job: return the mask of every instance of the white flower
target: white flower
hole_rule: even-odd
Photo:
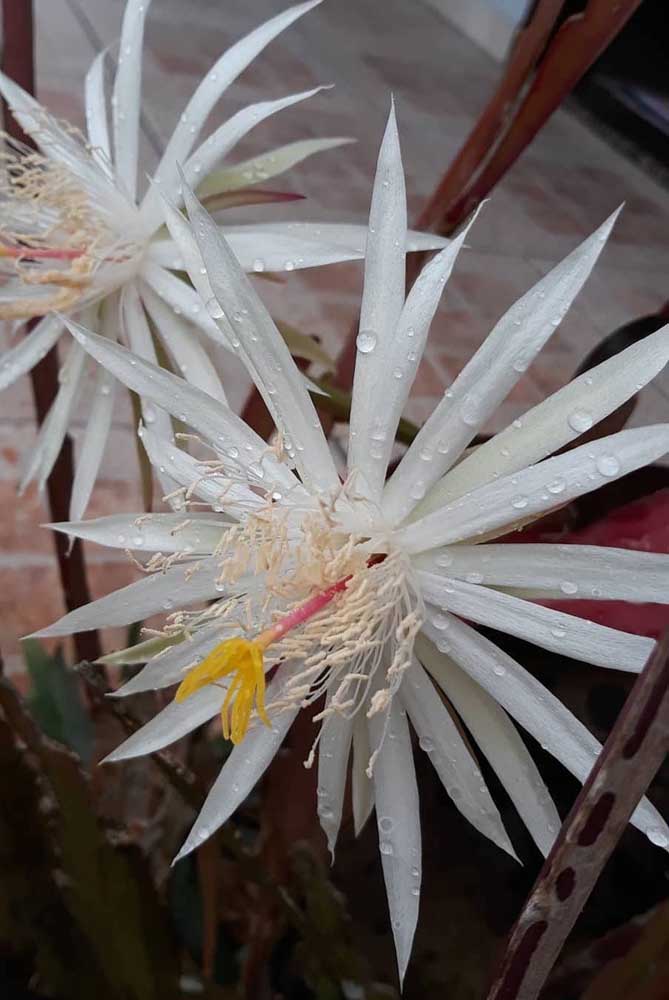
[[[79,311],[82,321],[112,340],[121,335],[135,353],[157,364],[150,323],[172,363],[194,385],[225,403],[222,382],[194,331],[230,350],[229,331],[215,322],[192,287],[174,272],[184,269],[178,248],[165,234],[160,192],[173,199],[180,198],[179,165],[190,183],[204,193],[229,192],[280,173],[314,153],[351,141],[347,139],[314,139],[293,143],[232,167],[212,173],[254,127],[272,115],[317,93],[321,88],[245,107],[200,142],[200,133],[221,95],[273,38],[321,1],[309,0],[273,17],[224,53],[199,84],[180,117],[146,193],[139,198],[137,188],[142,42],[149,0],[128,0],[123,20],[118,62],[111,98],[111,129],[104,81],[105,50],[96,57],[86,77],[85,98],[88,141],[59,121],[15,83],[0,73],[0,91],[25,132],[33,138],[40,152],[25,150],[8,138],[0,155],[0,277],[0,319],[45,316],[31,334],[7,351],[0,361],[0,390],[31,369],[59,339],[64,323],[52,311]],[[362,257],[365,231],[362,226],[312,223],[273,223],[229,227],[226,234],[244,269],[251,271],[291,270]],[[42,489],[57,457],[85,377],[86,353],[74,343],[62,371],[62,385],[25,470],[22,489],[35,477]],[[75,520],[83,515],[98,472],[114,409],[113,381],[99,369],[74,483],[70,515]],[[143,402],[143,418],[165,436],[172,434],[168,415]],[[444,246],[444,240],[416,235],[413,248]]]
[[[541,683],[472,626],[490,626],[552,651],[606,668],[640,671],[654,643],[537,604],[570,593],[634,601],[663,601],[667,595],[669,556],[575,545],[495,544],[495,538],[669,451],[669,424],[629,430],[551,456],[616,408],[661,370],[669,357],[669,326],[568,384],[488,442],[468,451],[469,444],[555,329],[585,281],[614,222],[612,217],[509,310],[448,390],[389,480],[385,479],[394,436],[441,295],[467,231],[431,260],[404,301],[406,203],[398,139],[392,112],[379,157],[371,208],[346,476],[342,483],[309,396],[278,333],[218,229],[191,193],[186,196],[193,234],[220,310],[234,325],[243,357],[276,421],[279,437],[271,449],[218,402],[108,341],[72,325],[78,343],[127,385],[172,413],[181,413],[210,450],[201,462],[145,428],[144,440],[152,461],[182,487],[182,512],[136,518],[120,515],[59,527],[70,535],[153,554],[147,577],[68,615],[42,635],[118,625],[170,610],[165,633],[121,655],[117,662],[149,662],[118,694],[164,688],[181,681],[177,699],[111,755],[116,760],[154,751],[222,712],[224,728],[236,742],[179,856],[196,848],[230,817],[265,770],[300,708],[326,696],[318,712],[319,817],[332,849],[337,838],[351,747],[353,812],[359,830],[374,806],[400,974],[405,974],[417,919],[421,876],[419,811],[409,721],[457,807],[479,831],[512,855],[514,850],[475,760],[441,697],[442,692],[500,779],[543,854],[548,853],[560,824],[559,813],[511,718],[583,781],[601,749],[593,736]],[[669,828],[646,799],[631,818],[657,845],[669,845]],[[198,263],[184,220],[183,255]]]

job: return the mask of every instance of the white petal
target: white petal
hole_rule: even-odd
[[[358,430],[358,436],[365,439],[368,456],[365,472],[366,479],[374,482],[378,491],[385,480],[388,465],[394,445],[397,427],[410,393],[425,347],[430,326],[445,286],[474,217],[461,234],[425,266],[408,294],[394,333],[385,350],[383,392],[383,405],[376,408],[374,417],[367,426]]]
[[[116,749],[103,759],[102,763],[109,763],[129,759],[158,751],[193,731],[216,716],[221,709],[227,690],[227,683],[220,682],[215,685],[210,685],[196,692],[182,702],[173,701],[160,711],[147,723],[129,737]]]
[[[289,440],[302,481],[317,490],[338,489],[339,479],[317,413],[301,379],[299,371],[273,321],[237,261],[215,223],[184,184],[184,196],[198,245],[204,259],[212,289],[222,309],[232,320],[234,331],[245,354],[251,361],[250,375],[258,377],[257,386],[277,425]]]
[[[433,574],[442,575],[488,586],[523,589],[538,599],[592,598],[638,602],[665,602],[669,593],[669,555],[595,546],[563,544],[510,544],[458,545],[421,554],[415,560],[417,566]]]
[[[419,737],[419,746],[427,753],[445,788],[457,808],[479,832],[512,856],[516,856],[497,809],[483,778],[477,762],[468,749],[462,736],[422,666],[416,660],[404,676],[399,696]]]
[[[524,639],[546,649],[598,666],[636,672],[642,669],[654,646],[652,639],[616,630],[491,589],[452,579],[439,577],[420,571],[417,575],[423,596],[427,602],[464,618]]]
[[[230,339],[223,334],[216,323],[206,310],[204,303],[196,290],[161,266],[149,260],[143,264],[141,276],[161,298],[173,309],[177,316],[183,316],[196,326],[213,341],[227,350],[231,349]],[[179,259],[177,263],[173,261],[174,266],[182,267],[181,253],[177,251]]]
[[[232,483],[224,476],[211,474],[207,466],[170,442],[153,434],[148,428],[142,427],[139,433],[152,465],[157,468],[164,468],[165,474],[180,486],[188,489],[188,499],[195,497],[209,504],[217,511],[222,510],[235,517],[242,517],[266,505],[266,500],[242,484]]]
[[[187,423],[222,450],[239,450],[239,460],[245,468],[250,463],[256,463],[263,468],[269,482],[292,485],[294,478],[287,467],[276,461],[263,440],[226,406],[163,369],[150,364],[119,345],[97,336],[69,319],[65,321],[75,337],[86,350],[127,386]]]
[[[115,382],[112,376],[103,367],[98,367],[96,374],[93,403],[89,415],[80,451],[77,459],[75,475],[72,487],[69,514],[72,521],[78,520],[83,516],[89,501],[103,457],[111,425],[114,403]]]
[[[535,463],[561,448],[619,407],[663,370],[669,359],[669,326],[666,326],[580,376],[526,413],[522,418],[478,447],[447,473],[430,493],[429,501],[421,510],[432,509],[480,485]]]
[[[221,516],[177,513],[154,513],[143,515],[113,514],[82,522],[62,522],[49,526],[70,536],[84,539],[100,544],[123,549],[141,549],[145,552],[180,553],[199,555],[212,553],[228,525],[222,521]]]
[[[484,689],[525,729],[549,752],[582,782],[586,779],[602,746],[578,719],[546,688],[513,659],[465,623],[452,617],[449,629],[450,654],[463,670]],[[659,831],[669,839],[669,829],[655,808],[644,798],[632,815],[631,822],[645,833],[655,835]],[[423,631],[435,642],[439,634],[428,624]]]
[[[169,197],[174,195],[179,184],[177,166],[185,162],[207,118],[224,91],[264,48],[269,42],[298,18],[318,4],[321,0],[309,0],[285,10],[260,26],[229,49],[220,57],[198,86],[189,101],[166,147],[154,177]],[[150,187],[142,205],[142,213],[146,219],[159,220],[160,214],[155,187]]]
[[[124,287],[121,298],[121,314],[123,326],[128,344],[133,354],[154,366],[159,366],[151,333],[136,284],[132,282]],[[157,409],[140,393],[141,412],[144,420],[153,424],[160,435],[167,438],[172,437],[172,425],[168,414],[162,409]]]
[[[395,524],[411,511],[421,497],[456,461],[487,419],[491,416],[553,333],[590,274],[616,218],[616,212],[603,225],[509,309],[456,379],[417,436],[400,463],[386,489],[385,507]],[[427,452],[432,457],[426,462],[420,457]]]
[[[351,407],[348,455],[348,472],[357,471],[361,478],[358,489],[376,502],[381,496],[385,474],[385,465],[375,460],[374,436],[385,430],[387,419],[380,417],[380,431],[376,429],[375,414],[385,409],[385,395],[396,328],[404,302],[405,282],[406,195],[399,139],[393,103],[391,108],[378,158],[370,211],[365,260],[365,270]]]
[[[295,141],[231,166],[222,168],[209,176],[197,188],[197,194],[200,199],[223,192],[234,191],[260,182],[264,182],[287,171],[312,155],[355,142],[354,138],[336,138],[308,139]]]
[[[430,642],[420,637],[417,643],[417,654],[451,702],[474,739],[496,773],[542,853],[547,856],[562,822],[547,788],[531,756],[513,723],[493,698],[446,655],[440,651]]]
[[[99,599],[72,611],[50,626],[35,633],[36,637],[61,636],[99,628],[128,625],[145,619],[156,613],[165,612],[176,607],[181,608],[206,600],[223,596],[216,582],[220,574],[220,560],[214,558],[195,564],[175,565],[165,571],[148,575]],[[236,594],[244,590],[244,582],[234,586]]]
[[[105,61],[107,54],[106,48],[95,57],[87,73],[85,81],[85,108],[88,138],[94,157],[102,169],[110,175],[112,170],[111,161],[111,150],[108,123],[105,89]]]
[[[61,164],[78,179],[96,203],[96,208],[103,213],[116,215],[117,225],[120,220],[130,223],[131,219],[128,210],[127,200],[118,192],[108,177],[86,150],[47,110],[17,84],[4,74],[0,73],[0,93],[7,102],[14,116],[24,130],[34,141],[40,150],[50,159]]]
[[[142,51],[145,19],[151,0],[127,0],[123,19],[119,50],[118,65],[112,96],[112,108],[114,147],[114,165],[116,178],[133,202],[136,197],[138,153],[141,103]]]
[[[223,387],[213,364],[206,352],[194,335],[194,331],[183,323],[149,285],[143,283],[141,289],[143,303],[165,347],[182,374],[190,383],[213,397],[225,403],[226,399]]]
[[[368,777],[367,772],[371,754],[367,721],[362,714],[358,713],[354,718],[353,739],[353,756],[351,773],[352,805],[355,837],[359,836],[371,814],[374,807],[374,786],[372,780]]]
[[[406,715],[397,698],[393,698],[390,710],[388,731],[381,751],[376,761],[373,774],[380,851],[401,986],[410,957],[418,917],[421,876],[421,841],[419,803],[410,736]],[[371,746],[379,746],[384,719],[378,714],[369,721]]]
[[[80,391],[86,356],[79,344],[72,344],[65,363],[61,371],[61,382],[55,399],[40,430],[36,444],[31,453],[29,462],[21,481],[19,492],[22,493],[33,478],[37,476],[38,490],[43,490],[60,451],[67,431],[69,422]]]
[[[48,352],[57,341],[63,330],[63,323],[59,318],[53,315],[49,315],[40,320],[32,331],[20,340],[11,348],[3,353],[0,365],[0,391],[8,387],[22,375],[33,368]]]
[[[322,725],[318,756],[318,769],[317,810],[321,826],[327,838],[329,848],[333,861],[342,814],[354,720],[336,713],[326,717]],[[332,695],[328,691],[328,705]]]
[[[197,664],[217,645],[230,634],[233,626],[216,625],[212,627],[206,627],[197,632],[193,637],[185,639],[177,645],[171,647],[150,659],[138,673],[113,693],[113,697],[122,697],[140,692],[160,690],[180,682],[188,668]]]
[[[494,533],[501,534],[518,524],[533,520],[537,516],[654,461],[669,452],[669,424],[625,430],[588,443],[480,487],[426,515],[398,531],[397,542],[411,552],[423,551],[441,545]]]
[[[210,135],[185,163],[183,171],[186,182],[195,187],[200,179],[205,176],[255,127],[268,118],[285,109],[310,98],[326,88],[320,86],[306,91],[286,96],[277,100],[258,102],[241,109]]]
[[[246,798],[266,769],[277,752],[298,710],[294,709],[276,714],[271,730],[258,722],[245,736],[242,742],[234,747],[211,790],[197,819],[175,861],[183,857],[202,844],[225,822]],[[267,690],[266,702],[270,704],[276,697],[290,676],[291,665],[287,663],[280,666],[275,677]]]

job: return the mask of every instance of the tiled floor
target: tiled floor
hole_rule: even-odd
[[[558,113],[496,191],[480,218],[448,289],[407,415],[420,421],[502,311],[624,199],[627,206],[596,273],[543,354],[502,407],[495,422],[498,427],[560,385],[599,338],[624,322],[656,309],[669,297],[669,196],[567,112]],[[328,0],[276,40],[227,94],[220,109],[226,117],[243,104],[332,81],[336,88],[261,125],[239,151],[240,157],[305,136],[353,135],[358,145],[331,152],[296,169],[284,186],[309,196],[305,203],[289,208],[296,218],[365,220],[376,153],[392,90],[397,101],[411,213],[414,217],[464,138],[493,88],[500,68],[419,0]],[[34,430],[29,388],[26,382],[0,397],[0,488],[5,512],[0,560],[6,581],[0,601],[0,645],[10,671],[20,670],[18,637],[56,617],[61,600],[49,533],[34,527],[49,518],[32,490],[20,502],[15,495],[20,456],[30,449]],[[146,40],[143,155],[148,170],[198,79],[225,47],[286,4],[275,0],[153,0]],[[56,114],[82,124],[81,95],[84,73],[95,52],[118,37],[123,0],[36,0],[38,95]],[[361,280],[361,266],[343,265],[325,271],[295,273],[280,284],[261,283],[274,313],[308,332],[318,333],[329,351],[336,352],[354,317]],[[90,515],[138,509],[130,413],[119,412]],[[92,590],[98,595],[132,577],[124,558],[90,546],[87,552]],[[636,420],[665,421],[669,413],[669,375],[644,393]],[[237,377],[230,382],[235,400],[241,405],[247,386]],[[286,207],[269,215],[287,215]]]

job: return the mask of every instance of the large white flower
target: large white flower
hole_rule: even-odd
[[[252,129],[272,115],[317,93],[322,88],[244,107],[202,141],[200,135],[211,111],[225,90],[274,37],[321,1],[309,0],[275,16],[225,52],[211,68],[186,104],[146,193],[138,197],[138,156],[143,32],[150,0],[127,0],[109,114],[105,84],[105,50],[96,57],[86,77],[85,100],[88,140],[57,120],[18,85],[0,73],[0,91],[25,132],[35,140],[39,153],[22,149],[8,138],[0,155],[0,318],[10,319],[45,316],[30,335],[6,352],[0,363],[0,390],[36,365],[65,329],[52,310],[80,312],[82,321],[114,340],[119,334],[135,353],[157,364],[152,326],[172,364],[194,385],[225,403],[222,383],[196,332],[229,350],[230,328],[215,322],[192,287],[177,274],[183,267],[178,249],[165,233],[160,191],[174,200],[180,197],[179,167],[200,192],[224,194],[279,174],[314,153],[351,141],[346,139],[307,140],[293,143],[229,168],[214,171]],[[364,226],[311,223],[246,224],[226,229],[227,239],[245,270],[258,272],[310,267],[364,256]],[[31,454],[22,481],[23,488],[35,477],[43,488],[57,456],[84,379],[86,353],[74,343],[63,368],[61,388]],[[112,380],[100,369],[73,486],[71,518],[82,517],[94,484],[109,431],[114,404]],[[172,432],[168,414],[145,404],[142,416],[165,436]],[[446,241],[415,235],[412,248],[443,246]]]
[[[405,191],[395,119],[392,113],[381,148],[371,207],[346,475],[339,476],[314,408],[285,345],[217,227],[191,193],[185,198],[193,230],[173,208],[168,220],[196,282],[203,261],[223,321],[233,323],[240,352],[276,421],[279,434],[271,449],[217,401],[109,341],[72,325],[78,344],[130,387],[186,421],[209,449],[201,461],[145,428],[144,441],[153,462],[181,486],[182,512],[140,517],[118,515],[59,527],[73,536],[153,554],[147,577],[66,616],[42,635],[115,625],[169,610],[165,632],[119,658],[147,664],[118,694],[159,689],[181,682],[176,699],[111,755],[117,760],[157,750],[220,713],[235,744],[179,856],[193,850],[229,818],[267,767],[299,710],[325,695],[314,718],[319,770],[318,813],[332,849],[338,835],[351,748],[353,809],[358,830],[375,806],[381,853],[401,977],[408,961],[418,914],[421,868],[419,808],[409,721],[455,804],[478,830],[513,855],[513,848],[482,775],[452,715],[456,712],[506,789],[540,849],[547,854],[559,827],[559,813],[512,719],[583,781],[601,748],[593,736],[543,685],[474,627],[488,626],[597,666],[639,672],[654,642],[550,609],[539,602],[575,594],[633,601],[664,601],[669,573],[668,556],[574,545],[496,544],[493,539],[669,451],[669,424],[625,431],[551,456],[620,405],[663,368],[669,356],[669,326],[578,378],[480,447],[467,447],[552,334],[591,271],[614,221],[612,217],[509,310],[450,387],[389,480],[385,479],[395,431],[419,362],[433,315],[467,232],[432,259],[404,300]],[[669,828],[646,799],[631,818],[657,845],[669,845]]]

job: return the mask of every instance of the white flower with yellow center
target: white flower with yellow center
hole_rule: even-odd
[[[72,325],[78,343],[127,385],[187,422],[209,451],[198,459],[144,428],[144,441],[153,462],[179,485],[180,513],[138,517],[118,515],[59,527],[71,535],[152,554],[147,577],[70,614],[41,634],[58,635],[95,627],[123,625],[162,611],[169,613],[164,631],[116,660],[148,663],[118,694],[178,686],[175,700],[111,755],[115,761],[154,751],[221,713],[224,731],[235,744],[179,856],[195,849],[232,815],[267,767],[299,710],[311,705],[318,765],[318,813],[332,850],[338,835],[351,748],[353,812],[359,830],[374,806],[400,974],[406,970],[418,914],[421,868],[419,809],[409,722],[457,807],[478,830],[513,855],[513,847],[455,714],[499,777],[539,847],[546,854],[561,824],[554,803],[512,719],[583,781],[601,748],[589,731],[523,667],[474,628],[487,625],[567,656],[608,668],[639,672],[653,648],[653,641],[586,621],[539,604],[567,593],[635,601],[663,601],[669,580],[668,556],[575,545],[496,544],[493,539],[663,455],[669,448],[669,425],[627,430],[551,456],[628,399],[662,369],[669,357],[669,326],[573,381],[481,446],[466,449],[555,329],[590,273],[614,220],[610,219],[512,307],[449,388],[388,481],[386,477],[394,436],[443,289],[465,238],[466,230],[428,264],[404,300],[406,202],[397,130],[392,113],[380,153],[371,207],[346,472],[339,476],[315,410],[283,341],[219,230],[192,194],[185,193],[192,230],[174,208],[167,217],[196,285],[203,265],[223,322],[233,323],[240,353],[275,419],[279,435],[271,448],[214,399],[110,342]],[[669,828],[646,799],[631,818],[657,845],[669,845]]]
[[[79,313],[82,321],[113,340],[121,337],[136,354],[157,364],[155,337],[159,339],[170,363],[194,385],[224,403],[226,393],[200,337],[230,350],[233,338],[229,325],[216,323],[191,285],[178,275],[184,269],[179,250],[166,234],[160,193],[176,201],[180,196],[179,167],[198,192],[229,204],[233,192],[281,173],[314,153],[352,141],[347,139],[311,139],[290,144],[222,170],[220,165],[251,130],[271,116],[317,93],[321,88],[244,107],[202,141],[201,132],[222,94],[268,43],[321,0],[309,0],[273,17],[224,53],[199,84],[182,113],[145,194],[138,193],[138,154],[140,130],[142,45],[149,0],[127,0],[109,114],[105,82],[105,51],[96,57],[85,80],[86,140],[58,120],[15,83],[0,73],[0,90],[15,118],[39,148],[37,152],[24,149],[6,136],[0,157],[0,320],[45,316],[33,331],[0,358],[0,390],[31,369],[59,339],[65,325],[52,311]],[[362,226],[313,223],[271,223],[227,227],[226,235],[242,266],[249,271],[286,271],[363,257],[365,230]],[[84,381],[86,353],[74,343],[63,368],[60,389],[25,469],[23,488],[35,477],[42,489],[55,462]],[[79,457],[70,514],[75,520],[83,515],[98,472],[114,409],[113,380],[100,369]],[[144,404],[143,415],[165,437],[172,432],[167,413]],[[411,234],[410,249],[444,246],[444,239]]]

